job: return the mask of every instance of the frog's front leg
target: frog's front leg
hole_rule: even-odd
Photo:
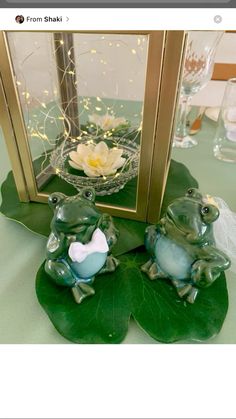
[[[156,225],[152,225],[147,227],[145,233],[145,240],[144,238],[146,248],[151,257],[150,258],[145,264],[141,266],[141,271],[148,275],[149,279],[154,280],[160,278],[166,278],[166,276],[161,270],[155,260],[155,246],[159,236],[160,236],[160,230],[161,226],[158,224]]]
[[[119,232],[117,228],[115,226],[113,222],[112,218],[109,214],[103,213],[98,223],[97,227],[101,229],[105,235],[106,237],[107,242],[110,249],[115,245],[117,241],[119,236]]]
[[[217,249],[212,246],[208,246],[201,250],[198,260],[193,263],[191,273],[191,278],[194,284],[195,284],[199,287],[204,288],[209,286],[219,277],[220,273],[229,268],[230,266],[230,261],[224,253]]]
[[[153,259],[154,261],[155,257],[155,245],[157,240],[160,235],[160,225],[158,224],[156,225],[151,225],[146,228],[145,233],[144,240],[145,246],[148,252]]]
[[[47,246],[47,258],[53,260],[57,260],[64,254],[66,254],[67,250],[72,242],[76,241],[76,236],[74,235],[65,235],[64,233],[58,232],[55,230],[53,230],[50,235],[48,239]]]

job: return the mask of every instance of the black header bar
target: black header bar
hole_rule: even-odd
[[[65,8],[236,8],[236,0],[184,0],[180,1],[176,0],[109,0],[40,0],[0,0],[0,8]]]

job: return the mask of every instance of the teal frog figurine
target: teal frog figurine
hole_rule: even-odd
[[[45,271],[56,284],[64,286],[71,287],[76,302],[79,303],[85,298],[94,294],[94,290],[92,286],[95,276],[99,273],[111,272],[115,270],[118,265],[118,261],[110,252],[112,246],[116,243],[119,234],[114,224],[110,215],[101,213],[95,206],[95,192],[92,187],[81,190],[76,196],[67,196],[61,193],[54,193],[49,196],[48,202],[54,213],[51,223],[51,232],[47,244],[47,259],[45,265]]]
[[[179,296],[186,299],[190,303],[194,303],[200,288],[204,288],[209,286],[219,277],[220,273],[230,267],[230,261],[226,255],[215,247],[213,232],[213,223],[219,216],[219,211],[217,207],[204,198],[198,190],[193,188],[188,190],[187,194],[183,197],[174,200],[167,208],[166,212],[157,225],[147,227],[145,237],[145,245],[151,257],[141,268],[152,280],[162,278],[169,278],[175,287]]]

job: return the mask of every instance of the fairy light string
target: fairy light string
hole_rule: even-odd
[[[41,48],[40,41],[36,43],[34,50],[23,57],[19,65],[20,70],[16,80],[16,85],[19,91],[21,103],[24,111],[24,117],[30,145],[36,141],[40,144],[37,148],[41,159],[40,169],[42,173],[48,169],[48,163],[52,152],[62,141],[76,143],[87,139],[88,143],[96,143],[104,139],[110,147],[118,148],[127,135],[123,127],[117,129],[109,128],[102,133],[98,125],[89,123],[88,115],[96,114],[109,115],[115,118],[124,116],[128,108],[126,101],[119,99],[119,85],[118,80],[114,80],[114,97],[110,99],[102,89],[99,95],[94,95],[88,81],[81,73],[79,63],[83,56],[89,57],[92,66],[96,57],[96,72],[100,64],[100,74],[105,77],[110,77],[113,70],[109,49],[124,49],[137,61],[137,65],[146,61],[147,37],[133,36],[134,41],[132,47],[130,42],[125,42],[124,36],[116,36],[111,40],[108,35],[98,35],[94,46],[86,48],[91,40],[84,41],[80,54],[73,46],[66,52],[64,40],[60,39],[52,52],[52,56],[49,62],[48,72],[52,81],[52,88],[43,88],[40,95],[35,96],[27,86],[27,74],[25,67],[29,68],[29,60],[34,60]],[[61,85],[67,75],[79,94],[70,98],[69,103],[60,103],[58,95],[60,90],[60,85],[55,87],[55,75],[58,70],[63,72],[61,79]],[[135,142],[139,141],[142,125],[142,108],[140,112],[136,111],[127,118],[130,123],[129,131],[133,131],[129,141]],[[67,110],[74,101],[78,101],[79,115],[79,121],[87,121],[80,128],[72,118],[68,119]],[[64,70],[56,63],[55,56],[60,49],[68,56],[68,65]],[[127,81],[131,86],[134,82],[134,75],[127,73]],[[87,91],[87,96],[79,96],[81,83]],[[71,138],[71,129],[73,125],[78,131],[79,135]],[[108,55],[104,57],[103,46],[108,47]],[[125,166],[130,164],[131,156],[120,170],[125,170]],[[119,172],[113,176],[119,177]],[[49,67],[55,66],[53,70]]]

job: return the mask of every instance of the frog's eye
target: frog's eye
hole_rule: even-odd
[[[194,191],[194,189],[190,189],[192,188],[188,189],[187,194],[187,195],[192,196]]]
[[[209,224],[215,221],[219,216],[219,211],[217,207],[213,205],[209,204],[209,205],[202,206],[200,210],[202,218],[204,222],[204,223]]]
[[[207,206],[205,206],[201,208],[201,214],[204,215],[209,213],[210,212],[210,208]]]
[[[51,201],[54,205],[55,204],[58,202],[58,197],[54,196],[55,197],[52,197]]]
[[[93,201],[94,199],[94,194],[92,190],[88,189],[89,190],[85,190],[83,193],[84,198],[89,199],[87,200]]]
[[[201,200],[202,199],[202,195],[201,194],[198,190],[199,189],[193,188],[189,188],[191,189],[188,189],[186,196],[189,197],[193,198],[197,200]]]
[[[50,195],[48,199],[49,206],[52,208],[54,208],[62,201],[67,197],[64,194],[60,193],[54,193]]]

